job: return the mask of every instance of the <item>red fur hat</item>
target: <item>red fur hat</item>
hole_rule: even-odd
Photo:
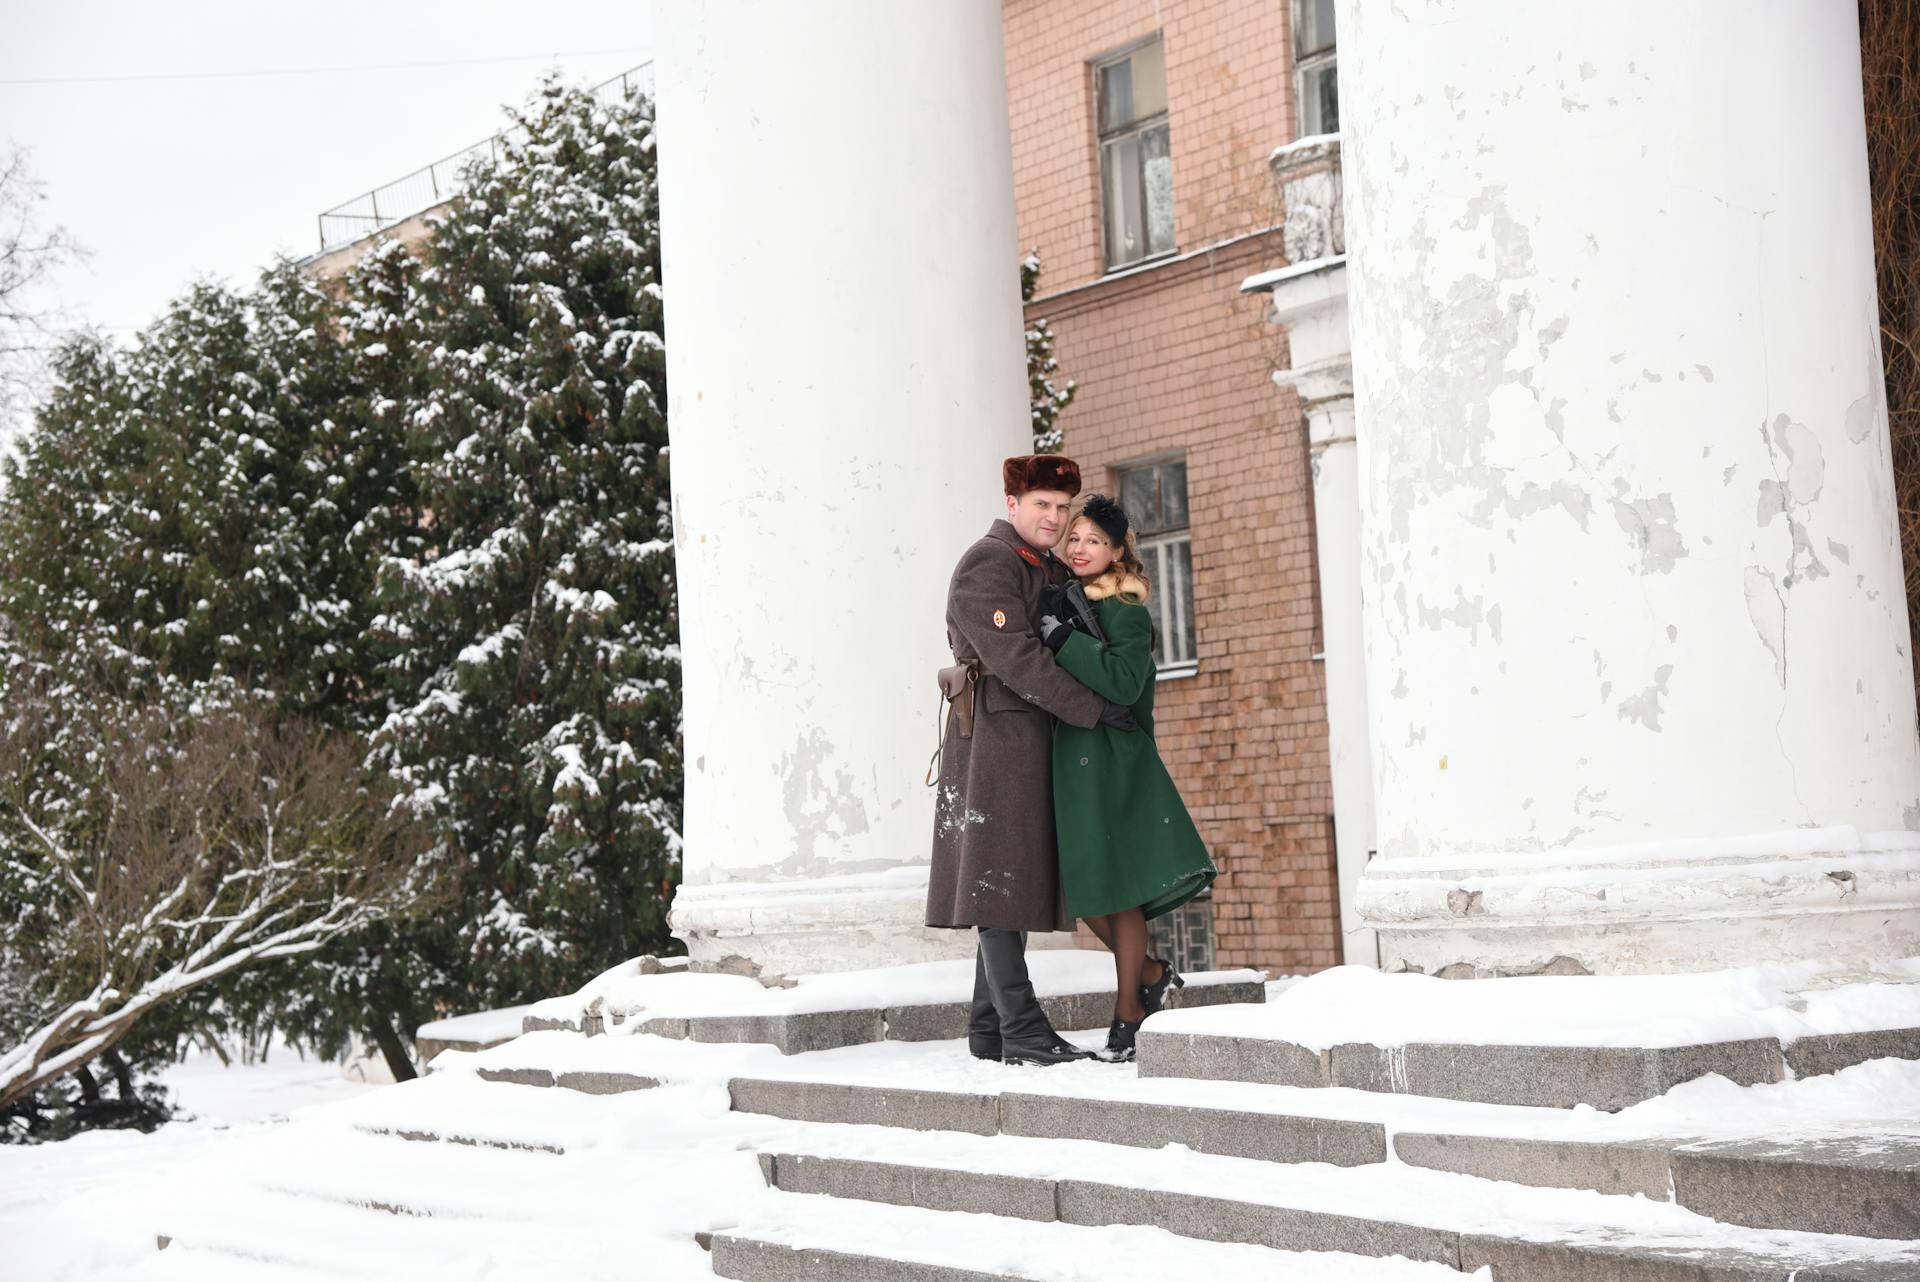
[[[1081,488],[1081,475],[1077,464],[1065,456],[1048,454],[1007,458],[1003,464],[1003,477],[1005,492],[1009,497],[1017,497],[1033,490],[1049,490],[1063,492],[1070,497],[1077,495]]]

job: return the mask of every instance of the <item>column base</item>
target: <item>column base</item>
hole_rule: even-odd
[[[1863,833],[1844,828],[1796,830],[1731,839],[1688,839],[1584,851],[1374,859],[1361,878],[1356,903],[1363,921],[1379,932],[1382,967],[1455,977],[1536,974],[1621,974],[1696,971],[1792,960],[1867,962],[1920,955],[1920,832]]]
[[[669,917],[670,926],[695,961],[716,962],[735,955],[758,964],[764,974],[813,974],[973,957],[976,933],[969,929],[928,928],[924,923],[928,868],[912,865],[884,871],[787,882],[723,882],[678,888]],[[1073,935],[1064,932],[1031,936],[1030,947],[1071,946]]]

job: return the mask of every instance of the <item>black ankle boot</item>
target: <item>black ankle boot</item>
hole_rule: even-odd
[[[1105,1050],[1098,1057],[1105,1061],[1115,1063],[1133,1062],[1136,1056],[1136,1040],[1138,1031],[1144,1021],[1129,1021],[1116,1017],[1110,1026]]]
[[[1155,958],[1162,966],[1163,972],[1160,978],[1152,983],[1141,985],[1142,1001],[1147,1015],[1151,1015],[1164,1008],[1165,1001],[1170,989],[1184,987],[1185,980],[1172,966],[1170,962]]]
[[[1002,1039],[1002,1062],[1011,1065],[1026,1065],[1049,1066],[1056,1064],[1096,1058],[1095,1052],[1080,1049],[1054,1033],[1046,1037],[1019,1041]]]

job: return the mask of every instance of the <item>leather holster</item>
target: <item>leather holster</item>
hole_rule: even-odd
[[[966,740],[972,737],[975,719],[975,695],[980,672],[978,659],[966,659],[953,666],[939,670],[937,677],[941,693],[952,709],[952,715],[956,718],[959,737]]]

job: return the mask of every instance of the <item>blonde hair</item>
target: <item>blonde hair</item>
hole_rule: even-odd
[[[1150,583],[1136,549],[1133,530],[1129,529],[1118,549],[1115,561],[1100,575],[1083,582],[1089,599],[1097,600],[1116,595],[1134,604],[1144,605],[1150,593]],[[1083,522],[1112,546],[1110,538],[1098,524],[1082,511],[1076,513],[1068,525],[1068,537]]]

